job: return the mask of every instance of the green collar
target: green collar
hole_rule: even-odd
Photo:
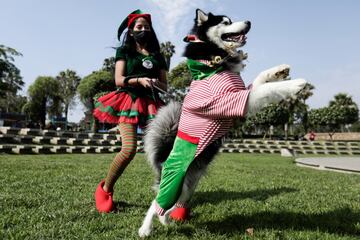
[[[207,65],[198,61],[190,59],[187,60],[187,65],[194,80],[202,80],[202,79],[210,77],[215,74],[223,70],[223,67],[221,66],[217,68],[214,68]]]

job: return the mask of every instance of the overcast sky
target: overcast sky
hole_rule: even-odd
[[[110,47],[119,46],[116,37],[118,26],[128,13],[139,8],[152,14],[154,28],[161,42],[170,41],[176,46],[176,53],[172,60],[172,67],[185,59],[181,56],[185,46],[181,41],[192,27],[196,7],[205,11],[228,16],[234,21],[247,20],[252,21],[252,28],[248,35],[248,42],[243,48],[250,55],[242,76],[246,84],[250,84],[259,72],[267,68],[284,63],[291,65],[291,78],[303,77],[315,86],[314,95],[307,101],[311,108],[325,107],[335,94],[342,92],[349,94],[360,106],[360,1],[354,0],[337,1],[333,0],[272,0],[254,0],[250,1],[234,0],[125,0],[109,0],[105,1],[95,0],[30,0],[0,0],[1,11],[0,18],[0,43],[18,50],[24,56],[16,58],[15,64],[20,70],[26,84],[22,93],[27,95],[27,88],[39,76],[55,76],[61,71],[68,69],[76,71],[79,76],[83,77],[101,68],[104,59],[114,55],[114,50]],[[70,121],[78,122],[83,116],[83,107],[80,105],[69,114]]]

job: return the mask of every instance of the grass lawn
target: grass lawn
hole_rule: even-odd
[[[277,155],[220,154],[209,170],[208,176],[202,179],[192,201],[193,209],[193,216],[191,220],[182,224],[174,223],[164,229],[156,220],[153,233],[149,239],[328,239],[360,239],[360,175],[321,171],[294,166],[293,159],[283,158]],[[153,178],[151,169],[146,162],[143,154],[138,154],[117,183],[114,195],[118,210],[110,214],[98,214],[95,208],[93,193],[98,183],[105,175],[114,154],[67,154],[63,155],[0,155],[0,239],[138,239],[137,231],[154,195],[151,189]],[[246,233],[248,228],[254,228],[253,236]]]

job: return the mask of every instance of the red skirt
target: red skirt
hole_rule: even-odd
[[[129,93],[125,92],[114,91],[99,98],[95,106],[96,107],[92,114],[101,122],[104,122],[116,124],[121,123],[126,123],[138,125],[141,127],[145,127],[148,120],[154,118],[158,108],[164,104],[159,98],[156,102],[151,98],[147,96],[137,97],[133,100]]]

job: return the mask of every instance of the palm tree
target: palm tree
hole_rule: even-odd
[[[113,74],[115,73],[115,57],[111,57],[104,59],[103,65],[101,70],[107,71]]]
[[[77,72],[68,69],[64,71],[61,71],[57,77],[56,78],[59,83],[60,87],[60,95],[64,104],[65,120],[67,124],[68,112],[71,107],[74,103],[75,96],[77,92],[76,91],[81,79],[76,73]],[[67,125],[66,123],[65,126],[65,130],[67,129]]]
[[[350,96],[345,93],[338,93],[338,94],[334,96],[334,100],[331,100],[329,103],[329,107],[344,107],[344,106],[348,107],[356,105],[357,104],[353,101],[351,96]]]
[[[171,58],[175,52],[175,46],[169,41],[164,42],[166,43],[161,43],[160,46],[160,51],[163,56],[164,56],[168,69],[170,68],[170,62]]]
[[[334,96],[334,99],[329,102],[329,108],[336,112],[336,116],[342,116],[339,121],[340,126],[342,133],[344,130],[344,126],[348,125],[346,124],[351,124],[359,120],[359,109],[357,105],[353,100],[352,97],[345,93],[339,93]]]

